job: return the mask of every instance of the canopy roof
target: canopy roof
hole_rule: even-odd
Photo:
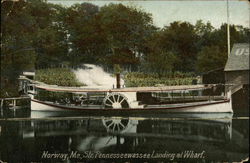
[[[160,92],[165,91],[163,92],[169,91],[194,90],[211,88],[211,86],[204,87],[206,86],[203,85],[188,85],[172,86],[154,87],[133,87],[114,89],[102,88],[98,88],[80,87],[64,87],[60,86],[44,85],[35,85],[36,88],[43,89],[49,91],[68,92]]]
[[[93,87],[86,86],[80,87],[69,87],[53,85],[49,85],[42,82],[32,80],[27,78],[23,76],[20,76],[19,79],[26,80],[30,81],[31,84],[29,85],[34,85],[36,88],[45,90],[49,91],[60,92],[71,92],[75,93],[80,92],[167,92],[176,91],[195,90],[199,90],[211,88],[214,85],[187,85],[171,86],[151,87],[132,87],[118,88],[120,89],[114,88],[106,88],[99,86],[93,88]]]

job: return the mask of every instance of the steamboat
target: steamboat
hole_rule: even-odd
[[[156,112],[177,113],[233,113],[231,99],[231,92],[223,93],[218,95],[213,93],[216,89],[216,85],[191,85],[169,86],[147,87],[125,87],[121,88],[119,82],[116,88],[106,88],[98,87],[92,88],[87,86],[83,87],[67,87],[47,84],[33,80],[32,75],[23,73],[19,78],[20,84],[19,90],[31,97],[31,110],[40,111],[82,111],[96,113],[107,113],[112,114],[129,113],[152,113]]]

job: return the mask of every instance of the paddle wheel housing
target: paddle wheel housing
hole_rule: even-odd
[[[137,101],[137,97],[136,92],[109,92],[105,98],[104,97],[103,103],[103,107],[106,108],[120,109],[121,108],[143,108],[144,106],[145,105],[140,105],[140,103],[141,102]]]

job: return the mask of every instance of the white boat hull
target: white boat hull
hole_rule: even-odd
[[[31,110],[40,111],[95,111],[126,112],[138,111],[141,112],[153,111],[162,112],[162,111],[166,112],[170,112],[193,113],[231,113],[233,112],[231,102],[230,100],[226,101],[213,101],[205,103],[206,102],[201,102],[182,104],[177,104],[155,105],[150,105],[146,106],[143,108],[130,108],[108,109],[104,109],[100,106],[98,105],[80,106],[68,105],[64,105],[56,104],[49,102],[40,101],[32,99],[31,102]]]
[[[31,100],[31,110],[40,111],[61,111],[63,110],[59,108],[54,106],[44,104],[39,102],[35,100]]]

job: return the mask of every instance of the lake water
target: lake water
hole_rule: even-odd
[[[210,118],[215,116],[203,115],[202,117],[189,115],[173,115],[154,116],[154,114],[148,116],[126,117],[114,117],[88,116],[81,114],[34,112],[26,111],[16,112],[10,111],[1,115],[0,126],[0,160],[10,162],[82,162],[86,163],[93,162],[107,163],[112,162],[128,163],[133,162],[158,162],[228,162],[234,161],[238,162],[249,157],[249,118],[242,115],[229,115],[223,118]]]

